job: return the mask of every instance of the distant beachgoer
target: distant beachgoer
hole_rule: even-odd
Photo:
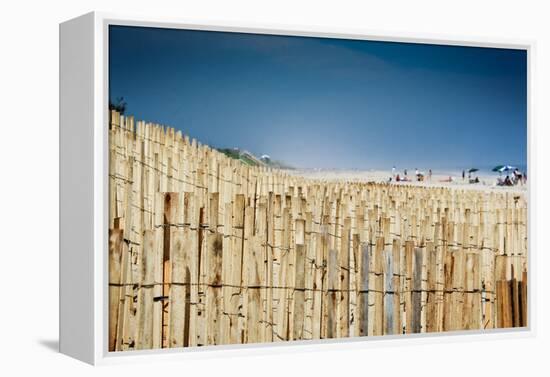
[[[519,183],[523,184],[523,177],[521,172],[516,168],[513,173],[514,173],[515,183],[515,184]]]
[[[429,169],[428,178],[430,182],[432,179],[432,171],[433,170]]]
[[[504,181],[504,185],[507,186],[511,186],[513,185],[512,180],[511,180],[509,175],[507,175]]]
[[[521,172],[521,181],[522,185],[525,184],[525,173],[523,172]]]
[[[392,177],[395,177],[396,173],[396,168],[394,165],[392,168]]]
[[[398,173],[396,176],[396,182],[400,182],[401,180],[400,176]]]
[[[464,182],[465,179],[465,170],[463,170],[462,173],[462,178]]]
[[[407,169],[404,169],[404,176],[407,177]]]

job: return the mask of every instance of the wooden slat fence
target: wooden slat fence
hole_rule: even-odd
[[[527,203],[523,195],[490,190],[480,191],[355,182],[311,180],[289,175],[274,169],[248,166],[169,128],[137,121],[112,112],[110,130],[109,347],[111,351],[176,347],[435,332],[527,326]]]

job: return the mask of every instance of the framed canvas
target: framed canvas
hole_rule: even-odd
[[[532,206],[528,176],[531,151],[530,98],[531,42],[457,39],[301,27],[293,29],[263,25],[205,24],[91,13],[60,24],[60,351],[91,364],[167,357],[172,358],[295,351],[297,346],[308,349],[376,346],[384,342],[410,342],[532,335],[532,251],[529,247]]]

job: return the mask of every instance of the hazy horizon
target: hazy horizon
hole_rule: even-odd
[[[110,26],[109,94],[112,99],[123,96],[128,105],[126,111],[137,119],[155,122],[176,128],[205,144],[220,147],[245,149],[257,155],[268,154],[274,159],[302,168],[390,169],[394,165],[399,169],[488,168],[498,164],[527,165],[527,71],[525,51],[515,50],[264,35],[116,26]]]

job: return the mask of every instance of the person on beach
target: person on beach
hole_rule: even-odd
[[[514,175],[514,183],[517,184],[519,183],[523,185],[523,180],[522,173],[516,168],[513,173]]]
[[[392,168],[392,177],[395,178],[396,174],[396,168],[394,165]]]
[[[404,176],[406,180],[407,177],[407,169],[404,169]]]
[[[432,179],[432,171],[433,170],[429,169],[428,178],[429,181],[433,180]]]
[[[462,179],[464,182],[465,178],[465,170],[463,170],[462,173]]]

